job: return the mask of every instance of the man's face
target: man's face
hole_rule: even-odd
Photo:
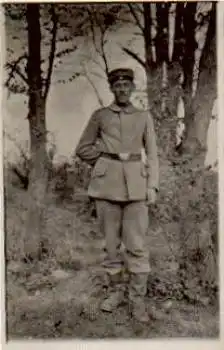
[[[119,80],[115,82],[114,82],[111,87],[111,91],[112,91],[115,97],[116,102],[120,105],[126,105],[130,102],[130,98],[132,93],[134,89],[134,83],[128,80]]]

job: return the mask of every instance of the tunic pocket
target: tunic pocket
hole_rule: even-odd
[[[92,172],[92,178],[98,177],[102,177],[106,175],[107,169],[107,164],[106,164],[101,160],[103,159],[99,159],[96,164]]]

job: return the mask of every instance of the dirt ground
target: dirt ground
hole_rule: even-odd
[[[18,258],[21,253],[21,237],[25,216],[25,193],[21,192],[13,195],[7,208],[7,228],[8,236],[6,240],[7,262],[6,276],[7,298],[7,327],[8,339],[84,338],[131,338],[136,337],[147,338],[188,337],[201,338],[205,337],[216,338],[219,334],[219,319],[217,302],[211,302],[208,297],[201,298],[199,302],[190,302],[186,299],[168,295],[163,289],[162,280],[167,279],[173,289],[172,280],[176,276],[177,266],[174,255],[178,252],[178,246],[175,239],[176,223],[167,224],[162,230],[152,226],[148,236],[152,273],[149,278],[149,289],[146,300],[151,322],[144,326],[137,324],[130,318],[127,305],[123,305],[111,314],[104,313],[99,310],[99,303],[104,297],[106,289],[106,282],[100,264],[103,258],[103,240],[98,230],[97,223],[83,208],[83,199],[78,200],[76,195],[76,202],[59,205],[51,204],[48,208],[48,218],[47,227],[52,244],[52,255],[35,265],[22,263]],[[157,289],[153,291],[150,287],[154,283]]]

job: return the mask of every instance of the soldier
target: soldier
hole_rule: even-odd
[[[108,297],[101,303],[101,310],[111,312],[124,301],[125,291],[122,279],[124,268],[124,262],[121,258],[120,251],[121,242],[125,246],[124,258],[129,275],[128,292],[129,303],[132,316],[141,322],[147,322],[149,318],[146,310],[144,298],[146,293],[148,276],[150,271],[149,256],[146,241],[148,226],[148,205],[155,203],[158,190],[158,184],[159,172],[156,139],[152,117],[148,111],[142,111],[133,106],[130,100],[131,95],[135,88],[133,70],[123,68],[110,71],[108,78],[110,88],[114,96],[114,102],[106,108],[102,108],[93,113],[77,147],[76,153],[80,158],[93,166],[91,178],[87,194],[95,200],[98,220],[106,241],[106,258],[104,262],[104,267],[110,278],[110,285]],[[146,154],[146,162],[143,162],[141,152],[144,147]]]

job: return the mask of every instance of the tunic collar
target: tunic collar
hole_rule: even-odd
[[[129,105],[124,108],[122,108],[119,106],[114,102],[109,106],[109,110],[110,109],[115,112],[122,112],[120,111],[127,113],[127,114],[131,114],[137,111],[136,107],[132,106],[134,105],[130,103]]]

